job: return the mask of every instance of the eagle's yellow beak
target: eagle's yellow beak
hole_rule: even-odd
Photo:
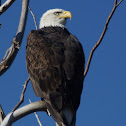
[[[69,18],[70,18],[71,21],[72,15],[70,11],[64,11],[60,16],[56,16],[58,17]]]

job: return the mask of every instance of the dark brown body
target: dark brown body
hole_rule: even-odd
[[[34,91],[37,96],[43,98],[47,103],[47,107],[49,110],[52,116],[57,122],[59,125],[63,125],[60,122],[66,123],[66,126],[67,126],[67,122],[64,121],[66,120],[62,111],[66,106],[72,110],[74,114],[74,118],[76,118],[76,110],[77,110],[80,103],[80,98],[83,86],[83,82],[84,64],[85,63],[84,59],[84,55],[82,47],[80,43],[76,38],[76,37],[69,33],[67,29],[65,27],[64,29],[59,27],[46,27],[48,28],[44,28],[37,30],[32,30],[29,35],[27,41],[26,56],[26,60],[27,68]]]

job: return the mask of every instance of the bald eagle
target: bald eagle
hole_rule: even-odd
[[[47,108],[49,111],[51,115],[56,122],[57,126],[75,126],[76,116],[76,112],[78,108],[80,103],[80,99],[83,86],[83,80],[84,66],[85,62],[83,49],[81,44],[76,37],[71,34],[66,28],[65,26],[66,22],[67,19],[72,17],[71,13],[62,9],[52,9],[44,13],[40,20],[39,30],[32,30],[29,34],[27,39],[26,54],[26,63],[27,69],[33,88],[36,95],[46,102]]]

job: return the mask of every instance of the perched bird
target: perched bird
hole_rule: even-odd
[[[44,13],[40,20],[39,30],[32,30],[29,34],[27,39],[26,54],[26,63],[27,69],[33,88],[36,95],[46,102],[47,106],[47,108],[49,111],[51,115],[56,122],[58,126],[75,126],[76,116],[76,112],[78,108],[80,103],[80,99],[83,86],[83,82],[84,76],[83,77],[84,70],[84,66],[85,62],[83,49],[81,44],[80,43],[77,38],[68,31],[65,26],[67,19],[72,17],[71,13],[62,9],[52,9]]]

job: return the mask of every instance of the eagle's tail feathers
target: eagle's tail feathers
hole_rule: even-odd
[[[64,107],[64,109],[59,112],[54,109],[49,103],[45,103],[47,104],[47,107],[51,115],[56,122],[56,126],[75,126],[76,117],[76,113],[73,113],[72,109],[69,108],[71,107],[66,106],[68,107]]]

